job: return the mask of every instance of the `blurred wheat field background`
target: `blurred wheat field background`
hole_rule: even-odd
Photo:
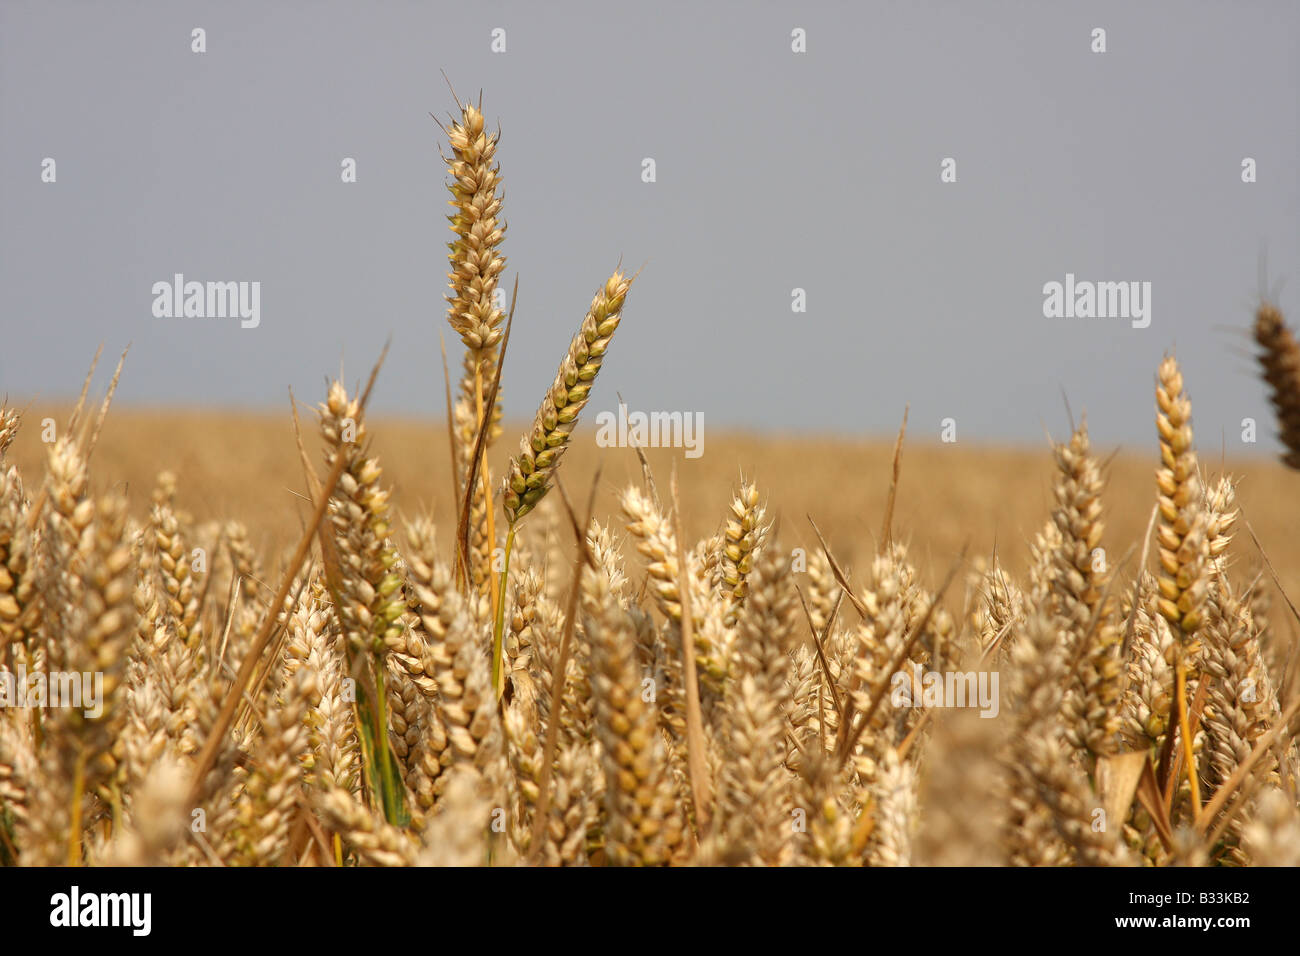
[[[254,545],[268,563],[293,545],[309,515],[290,413],[123,408],[112,410],[95,456],[94,485],[100,492],[113,485],[128,488],[135,516],[144,521],[159,471],[177,474],[176,505],[196,522],[238,520],[248,525]],[[817,540],[805,516],[813,517],[842,563],[861,569],[875,552],[889,487],[894,441],[706,432],[706,454],[688,461],[680,449],[644,449],[661,483],[675,467],[680,476],[686,532],[691,541],[718,532],[740,476],[758,484],[771,516],[780,516],[788,545],[816,551]],[[1054,466],[1046,437],[1041,448],[925,442],[912,421],[904,448],[894,524],[927,579],[938,578],[965,544],[971,559],[994,556],[1017,577],[1026,572],[1030,542],[1051,513]],[[439,527],[454,528],[455,509],[445,421],[375,417],[372,423],[373,449],[391,483],[393,505],[400,515],[431,513]],[[1234,476],[1243,521],[1251,524],[1279,576],[1300,591],[1300,493],[1296,476],[1269,457],[1222,458],[1207,448],[1203,458],[1209,472]],[[1099,435],[1092,436],[1100,457],[1106,460],[1106,540],[1116,559],[1142,539],[1153,503],[1158,448],[1153,434],[1151,449],[1112,447]],[[641,480],[641,468],[630,448],[599,449],[592,424],[576,431],[563,478],[571,495],[584,496],[600,467],[595,513],[603,521],[617,515],[620,490]],[[36,426],[22,429],[8,456],[26,474],[41,474],[47,453]],[[71,407],[34,403],[23,417],[34,425],[48,417],[62,424]],[[1246,534],[1233,556],[1250,576],[1263,562]],[[509,445],[489,450],[493,474],[498,474],[509,457]],[[1053,438],[1068,438],[1069,422],[1063,409]],[[523,424],[507,423],[505,434],[522,433]],[[299,411],[307,423],[314,413],[306,404]],[[319,440],[309,433],[310,448],[318,454]]]

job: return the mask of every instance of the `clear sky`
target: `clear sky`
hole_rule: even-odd
[[[446,182],[434,120],[455,106],[440,71],[501,126],[508,284],[520,278],[519,305],[506,373],[507,415],[530,418],[595,290],[618,263],[641,268],[592,407],[613,408],[619,390],[634,409],[702,412],[707,426],[891,435],[907,402],[913,434],[938,439],[942,418],[956,419],[959,440],[1042,441],[1042,429],[1066,430],[1062,392],[1102,444],[1151,441],[1153,372],[1163,352],[1177,346],[1203,443],[1237,450],[1242,417],[1259,418],[1262,452],[1277,447],[1245,335],[1260,287],[1261,249],[1287,316],[1300,319],[1299,3],[1048,3],[308,2],[99,4],[2,0],[0,33],[0,393],[74,396],[98,342],[110,356],[133,343],[119,395],[123,402],[285,408],[287,389],[314,401],[343,360],[349,379],[362,377],[390,333],[395,346],[374,398],[378,411],[442,417]],[[179,272],[194,281],[260,281],[260,324],[154,317],[152,285]],[[1044,284],[1077,280],[1150,282],[1151,325],[1136,329],[1126,318],[1044,318]],[[344,157],[357,160],[357,183],[340,182]],[[956,183],[940,182],[942,160],[956,160]],[[1256,160],[1257,183],[1242,183],[1243,158]],[[806,290],[807,312],[791,312],[793,289]],[[193,28],[206,31],[206,53],[191,52]],[[1091,52],[1095,27],[1105,29],[1107,53]],[[794,29],[806,30],[806,53],[791,51]],[[56,183],[41,182],[44,159],[55,159]],[[505,29],[505,53],[491,51],[494,28]],[[656,182],[642,182],[644,158],[654,158]]]

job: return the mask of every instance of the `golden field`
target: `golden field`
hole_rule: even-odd
[[[166,410],[113,406],[94,454],[93,482],[100,491],[114,484],[125,488],[133,516],[145,521],[158,472],[169,469],[177,476],[176,506],[196,521],[243,521],[254,544],[268,560],[296,543],[309,513],[303,493],[304,481],[290,412]],[[771,517],[780,517],[782,538],[791,547],[818,548],[810,514],[845,567],[863,567],[875,550],[889,489],[894,439],[861,440],[709,433],[704,456],[688,461],[678,449],[646,449],[646,456],[664,493],[674,466],[679,478],[688,541],[718,532],[741,476],[756,483]],[[909,437],[904,441],[894,523],[926,582],[934,586],[966,544],[969,560],[994,554],[1016,578],[1024,577],[1031,539],[1049,519],[1054,466],[1050,448],[984,446],[973,442],[923,443]],[[1239,574],[1248,581],[1263,564],[1244,524],[1249,522],[1293,600],[1300,596],[1300,476],[1268,457],[1220,460],[1207,454],[1202,463],[1212,477],[1223,471],[1235,478],[1243,525],[1233,550]],[[397,514],[410,517],[431,512],[450,550],[454,510],[446,420],[376,417],[370,423],[373,454],[380,460]],[[1153,427],[1151,446],[1145,449],[1108,447],[1104,435],[1092,435],[1097,457],[1105,460],[1104,545],[1113,562],[1134,549],[1122,577],[1130,579],[1155,499],[1155,470],[1160,458]],[[617,497],[626,486],[642,482],[640,466],[632,450],[597,448],[593,424],[575,430],[561,480],[577,508],[600,468],[595,516],[617,528],[621,524]],[[70,408],[33,404],[8,458],[27,476],[42,475],[45,465],[39,422],[50,416],[61,429]],[[526,425],[509,422],[488,456],[496,484]],[[298,413],[317,469],[323,460],[314,407],[303,402]],[[1064,424],[1055,440],[1070,438]]]

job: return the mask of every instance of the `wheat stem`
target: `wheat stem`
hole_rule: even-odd
[[[492,677],[493,687],[497,700],[501,698],[504,692],[504,667],[503,652],[504,642],[505,592],[509,576],[509,563],[515,540],[517,526],[511,525],[508,529],[504,553],[503,566],[499,581],[499,594],[494,588],[494,626],[492,652]]]

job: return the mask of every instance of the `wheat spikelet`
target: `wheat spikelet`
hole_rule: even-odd
[[[495,376],[504,315],[496,303],[496,289],[506,261],[497,251],[504,237],[505,225],[499,218],[502,202],[498,192],[501,180],[499,166],[493,164],[499,136],[487,133],[483,113],[471,103],[461,107],[461,117],[446,130],[452,155],[444,158],[452,178],[449,186],[454,213],[448,219],[455,238],[448,246],[450,293],[447,297],[449,323],[465,345],[464,367],[455,414],[459,474],[468,474],[469,459],[477,439],[486,388]],[[473,490],[471,509],[473,544],[470,570],[474,587],[483,596],[488,596],[491,588],[490,558],[495,546],[487,472]],[[486,440],[489,444],[500,435],[501,395],[498,390],[493,407],[488,411]]]
[[[446,728],[453,759],[470,763],[481,776],[485,793],[499,803],[508,771],[505,761],[504,742],[499,713],[491,687],[490,662],[481,645],[466,641],[455,657],[452,670],[440,675],[439,717]]]
[[[24,640],[29,626],[24,612],[34,597],[35,582],[29,573],[31,544],[27,523],[28,502],[25,497],[21,475],[17,468],[3,464],[5,453],[17,434],[21,421],[19,411],[0,405],[0,662],[4,657],[6,644]]]
[[[618,542],[609,528],[594,519],[586,537],[586,542],[591,562],[607,579],[609,590],[616,600],[624,602],[627,580],[624,570]]]
[[[1174,626],[1178,644],[1175,663],[1176,704],[1192,808],[1199,813],[1200,806],[1199,784],[1189,712],[1190,686],[1197,678],[1196,663],[1200,653],[1199,633],[1204,624],[1207,601],[1211,589],[1210,518],[1198,469],[1191,424],[1191,404],[1184,391],[1181,373],[1175,360],[1167,355],[1159,367],[1156,397],[1162,467],[1156,471],[1160,523],[1158,530],[1160,567],[1158,609]]]
[[[624,491],[621,501],[622,509],[628,520],[628,530],[637,541],[637,551],[647,559],[647,571],[652,592],[661,611],[667,619],[680,622],[682,614],[678,577],[676,539],[670,523],[661,513],[649,496],[633,485]]]
[[[201,738],[203,709],[210,705],[214,683],[213,663],[210,657],[196,654],[173,635],[164,635],[165,643],[151,660],[153,665],[150,672],[156,680],[163,701],[165,725],[176,757],[190,757],[198,751],[202,742]]]
[[[520,709],[511,707],[504,714],[502,719],[508,757],[513,774],[514,805],[512,838],[521,851],[527,854],[532,830],[532,821],[540,790],[542,775],[543,747],[531,718]]]
[[[558,750],[552,777],[553,793],[550,801],[548,823],[543,832],[543,845],[537,859],[538,865],[553,866],[584,865],[587,861],[586,846],[587,832],[594,819],[594,807],[590,800],[592,766],[589,743],[579,740],[568,740]],[[505,714],[503,722],[515,784],[516,799],[513,841],[521,855],[527,856],[531,852],[532,825],[540,791],[543,746],[534,727],[539,728],[524,712],[512,707]]]
[[[698,541],[691,551],[692,565],[702,585],[707,589],[721,594],[724,590],[723,573],[724,550],[726,538],[724,534],[719,534]]]
[[[67,866],[72,824],[72,811],[73,788],[72,775],[60,764],[58,755],[47,750],[34,756],[33,775],[26,777],[26,794],[25,813],[16,820],[15,837],[21,863],[30,866]],[[78,811],[84,815],[88,801],[84,800]]]

